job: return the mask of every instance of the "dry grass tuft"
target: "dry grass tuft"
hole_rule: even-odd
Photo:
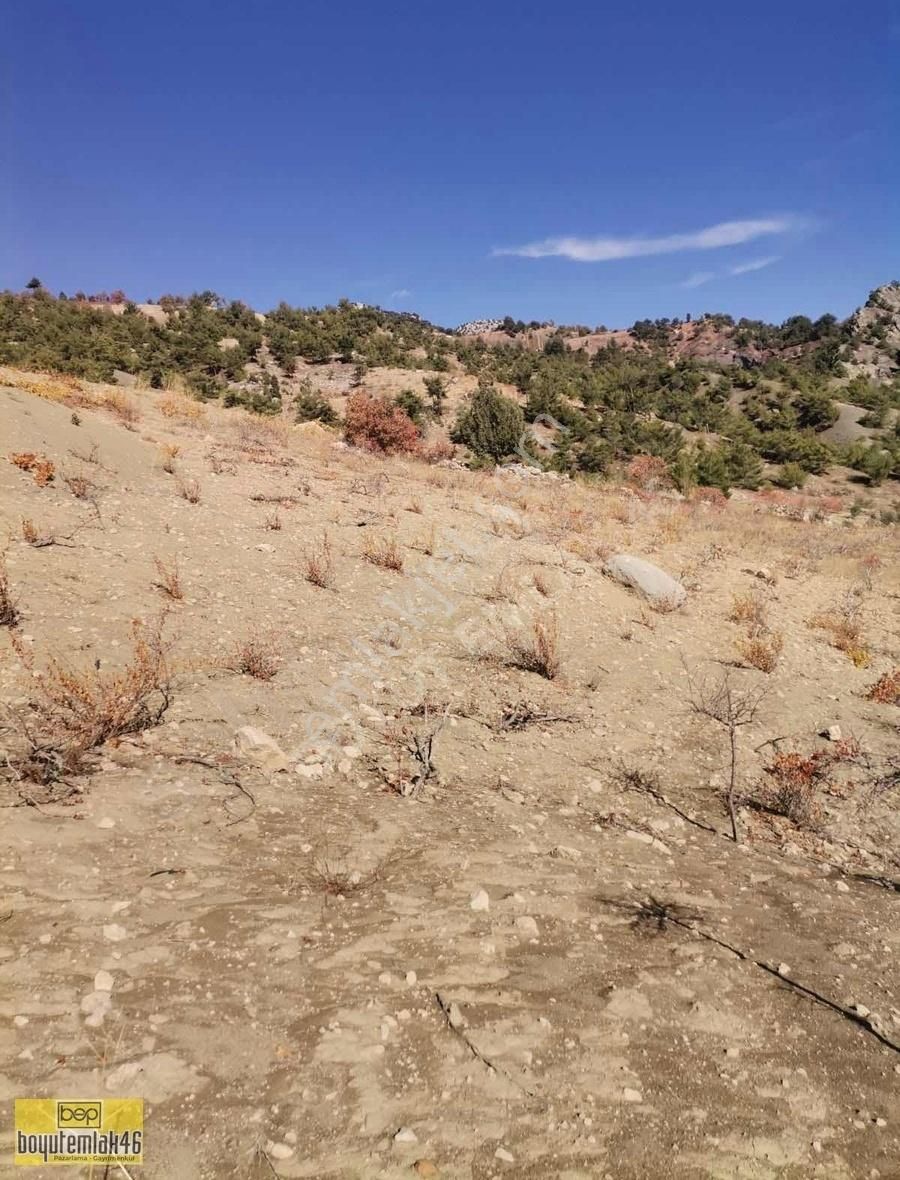
[[[201,502],[202,494],[201,486],[197,480],[193,478],[183,479],[179,478],[176,483],[176,488],[178,493],[183,499],[192,504],[197,504]]]
[[[863,638],[859,599],[849,594],[840,606],[830,611],[813,616],[808,622],[811,627],[827,631],[830,635],[831,645],[838,650],[843,651],[857,668],[867,667],[870,661],[870,654]]]
[[[769,810],[788,819],[799,827],[817,826],[820,821],[822,812],[816,797],[819,784],[825,781],[829,764],[832,760],[826,752],[820,751],[813,754],[787,753],[778,754],[766,771],[771,777],[771,785],[764,791],[763,805]]]
[[[12,628],[16,627],[21,617],[17,607],[17,602],[12,593],[5,564],[0,558],[0,626]]]
[[[769,674],[776,670],[784,645],[783,636],[779,633],[761,629],[736,642],[736,647],[739,653],[746,663],[760,671]]]
[[[505,602],[513,604],[517,601],[518,586],[514,578],[509,564],[505,564],[494,577],[483,593],[485,600],[492,603]]]
[[[550,597],[553,592],[553,588],[549,580],[543,571],[538,570],[533,573],[532,583],[536,591],[544,597]]]
[[[184,598],[184,593],[180,578],[180,572],[177,558],[174,558],[171,564],[167,565],[159,558],[155,558],[154,562],[159,579],[152,584],[171,600],[179,601]]]
[[[867,699],[884,704],[900,704],[900,666],[884,674],[869,689],[866,694]]]
[[[548,680],[554,680],[560,672],[559,633],[558,619],[554,613],[548,612],[533,619],[527,629],[523,630],[504,624],[503,637],[507,664],[541,676]]]
[[[169,645],[164,638],[165,615],[148,625],[135,620],[132,625],[132,651],[130,661],[117,671],[102,673],[98,662],[88,669],[74,669],[53,658],[45,671],[35,671],[31,655],[20,644],[13,642],[22,664],[32,673],[30,711],[21,721],[27,748],[25,754],[8,762],[18,778],[49,785],[85,769],[85,756],[111,739],[157,726],[168,708],[171,700],[171,676],[168,659]]]
[[[31,518],[22,518],[21,525],[21,529],[23,540],[27,543],[33,546],[39,545],[40,537],[40,533]]]
[[[363,550],[363,555],[366,560],[379,567],[397,572],[403,571],[404,558],[396,537],[388,535],[367,537]]]
[[[334,565],[330,540],[327,533],[323,533],[321,540],[315,545],[306,551],[303,561],[304,575],[306,580],[313,585],[323,589],[333,588],[334,582]]]
[[[119,389],[104,390],[97,398],[97,404],[113,413],[125,426],[132,428],[140,419],[140,412],[138,406]]]
[[[228,664],[230,669],[244,675],[248,675],[258,680],[269,681],[275,676],[280,666],[279,645],[275,636],[271,633],[255,633],[245,638],[238,643]]]
[[[164,417],[189,422],[197,423],[203,420],[207,414],[205,408],[200,402],[173,391],[168,391],[161,396],[157,404],[160,411]]]
[[[100,490],[100,485],[89,477],[82,474],[64,474],[63,479],[72,495],[77,499],[83,501],[94,502]]]
[[[277,507],[268,513],[264,521],[263,527],[268,531],[281,531],[283,526]]]
[[[766,620],[766,606],[762,597],[757,593],[751,592],[734,595],[728,617],[730,621],[750,624],[756,627],[764,627]]]

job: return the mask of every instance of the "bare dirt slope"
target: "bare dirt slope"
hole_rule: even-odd
[[[1,1175],[12,1175],[8,1110],[15,1096],[142,1095],[147,1101],[147,1180],[229,1177],[401,1178],[856,1178],[900,1176],[900,1041],[897,705],[866,698],[872,685],[899,663],[897,533],[834,516],[820,521],[782,519],[751,498],[723,509],[552,479],[480,474],[354,453],[318,427],[293,428],[152,393],[111,396],[111,409],[69,404],[11,387],[0,390],[0,501],[7,573],[22,619],[0,634],[4,761],[0,947]],[[158,726],[105,743],[80,771],[38,784],[16,773],[49,659],[104,677],[130,659],[132,622],[164,612],[173,670],[171,704]],[[738,732],[741,845],[733,843],[721,792],[728,776],[727,734],[689,709],[689,681],[715,683],[727,672],[738,691],[766,690],[754,720]],[[602,574],[602,557],[624,549],[679,575],[690,593],[679,611],[655,610]],[[821,769],[794,820],[778,813],[768,766],[794,752]],[[559,636],[556,678],[509,666],[517,641],[536,622]],[[749,666],[735,643],[784,644],[771,674]],[[46,487],[6,456],[45,454],[57,469]],[[434,772],[416,788],[415,744],[431,735]],[[249,646],[272,663],[267,681],[239,671]],[[833,646],[839,621],[856,627],[849,651]],[[183,596],[172,600],[157,586],[175,571]],[[278,748],[253,748],[246,726],[264,732]],[[403,568],[384,568],[394,542]],[[327,587],[310,584],[311,557]]]

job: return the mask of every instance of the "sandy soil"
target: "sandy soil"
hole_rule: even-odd
[[[898,751],[900,707],[867,699],[868,688],[900,661],[900,572],[896,531],[840,515],[790,520],[790,504],[739,496],[724,509],[549,478],[481,474],[353,453],[320,427],[292,428],[209,407],[197,420],[177,397],[129,390],[133,411],[71,406],[11,387],[0,390],[0,512],[9,580],[22,617],[14,633],[31,673],[0,631],[0,743],[15,766],[39,673],[51,657],[102,675],[128,658],[131,620],[166,613],[174,671],[172,704],[158,727],[107,743],[69,783],[0,782],[3,830],[0,918],[0,1176],[12,1175],[8,1111],[15,1096],[132,1095],[146,1098],[147,1180],[225,1177],[443,1178],[883,1178],[900,1176],[899,789],[877,781]],[[738,740],[741,844],[732,842],[722,791],[728,776],[727,735],[690,710],[688,678],[714,680],[727,672],[740,690],[768,690]],[[806,823],[762,809],[777,752],[836,755]],[[690,595],[680,611],[657,611],[602,573],[604,555],[637,553],[681,579]],[[561,670],[553,681],[508,665],[507,632],[556,617]],[[756,599],[784,649],[771,675],[747,666],[738,649],[748,625],[730,620],[736,594]],[[855,664],[811,619],[853,601],[865,651]],[[279,665],[266,681],[233,670],[236,649],[254,635]],[[25,450],[49,456],[57,474],[45,488],[5,457]],[[409,743],[433,734],[433,773],[416,791]],[[310,585],[305,561],[328,535],[333,587]],[[404,567],[392,572],[365,557],[395,539]],[[184,597],[167,600],[155,560],[178,571]],[[38,546],[22,538],[23,517],[58,544]],[[96,1002],[97,972],[111,974],[110,1004]],[[246,726],[264,732],[278,749],[250,748]],[[192,478],[200,486],[196,504],[180,495]]]

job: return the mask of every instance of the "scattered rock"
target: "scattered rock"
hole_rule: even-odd
[[[96,992],[112,992],[114,984],[114,978],[112,974],[105,970],[101,970],[96,973],[94,980],[94,987]]]
[[[681,583],[663,570],[651,563],[628,554],[620,554],[610,557],[604,564],[604,572],[618,582],[636,590],[653,603],[674,608],[681,606],[686,598],[686,592]]]
[[[498,1146],[494,1154],[495,1158],[503,1162],[509,1163],[513,1163],[515,1159],[514,1155],[506,1149]]]
[[[479,912],[489,910],[490,904],[489,894],[482,888],[478,888],[472,895],[470,901],[470,908],[474,911]]]
[[[245,726],[236,731],[233,739],[235,751],[247,757],[270,771],[284,771],[288,769],[288,759],[281,747],[265,732],[253,726]]]

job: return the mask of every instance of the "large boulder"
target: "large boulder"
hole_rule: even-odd
[[[617,581],[636,590],[655,605],[674,609],[682,605],[686,598],[686,591],[680,582],[654,564],[640,558],[626,554],[618,554],[609,558],[604,564],[604,572]]]

